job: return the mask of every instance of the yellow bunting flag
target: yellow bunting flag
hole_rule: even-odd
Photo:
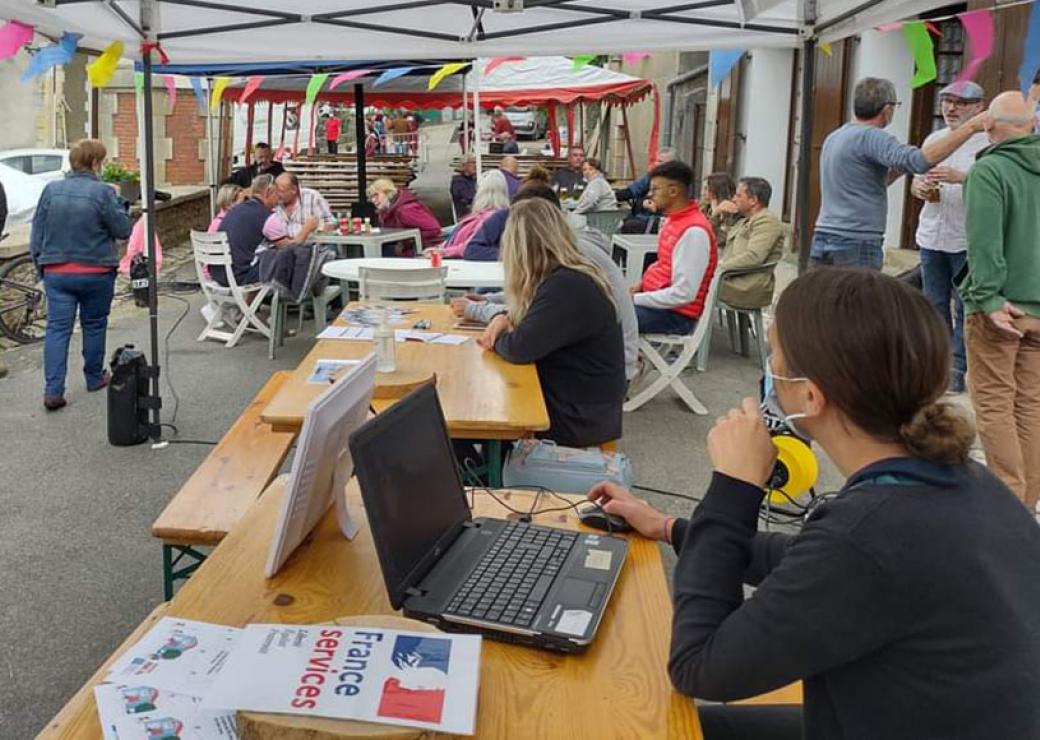
[[[112,79],[124,51],[123,41],[117,40],[111,43],[97,59],[86,67],[88,78],[92,86],[99,88],[107,86]]]
[[[431,76],[428,82],[428,91],[432,91],[447,77],[458,72],[467,66],[467,63],[448,63],[443,66],[435,73]]]
[[[828,57],[832,56],[832,47],[830,43],[824,42],[820,42],[820,50]]]
[[[211,92],[210,99],[210,107],[211,111],[217,111],[224,91],[230,82],[230,77],[217,77],[214,82]]]

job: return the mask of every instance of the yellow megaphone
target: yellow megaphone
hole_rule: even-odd
[[[778,451],[778,456],[773,476],[769,484],[769,501],[771,505],[779,505],[790,504],[793,500],[806,493],[815,485],[819,474],[818,462],[809,445],[795,437],[787,435],[773,436],[772,440]]]

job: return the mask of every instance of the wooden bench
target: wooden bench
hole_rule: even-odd
[[[300,157],[282,162],[286,170],[296,175],[301,185],[321,192],[333,211],[346,211],[359,200],[357,158],[353,155],[323,155],[315,157]],[[414,179],[415,171],[412,158],[408,156],[378,155],[366,160],[366,171],[369,184],[379,178],[391,179],[397,187],[404,187]]]
[[[151,534],[162,541],[163,559],[164,598],[172,598],[175,581],[188,578],[206,558],[206,554],[196,548],[216,546],[238,522],[279,472],[296,436],[296,432],[276,431],[261,419],[261,413],[291,375],[287,370],[274,373],[245,410],[153,523]],[[185,557],[189,563],[177,568]]]

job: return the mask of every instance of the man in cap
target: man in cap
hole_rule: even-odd
[[[954,288],[954,278],[965,268],[967,241],[965,230],[965,211],[962,194],[962,184],[978,153],[991,143],[984,132],[975,132],[942,163],[924,175],[915,176],[911,186],[912,195],[925,202],[921,211],[916,236],[919,252],[924,295],[936,308],[953,335],[953,371],[951,375],[950,391],[961,394],[965,389],[966,356],[963,337],[964,319],[963,303]],[[954,82],[943,88],[939,94],[942,114],[947,128],[931,133],[924,141],[925,146],[961,126],[984,109],[984,91],[976,82]],[[951,299],[956,306],[951,313]]]

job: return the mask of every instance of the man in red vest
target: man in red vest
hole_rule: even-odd
[[[707,293],[717,265],[716,239],[711,225],[702,214],[696,202],[690,200],[689,193],[693,178],[692,169],[682,162],[672,161],[658,165],[650,173],[650,196],[659,212],[666,216],[658,235],[658,260],[647,269],[639,286],[632,289],[640,333],[691,334],[702,314]]]

